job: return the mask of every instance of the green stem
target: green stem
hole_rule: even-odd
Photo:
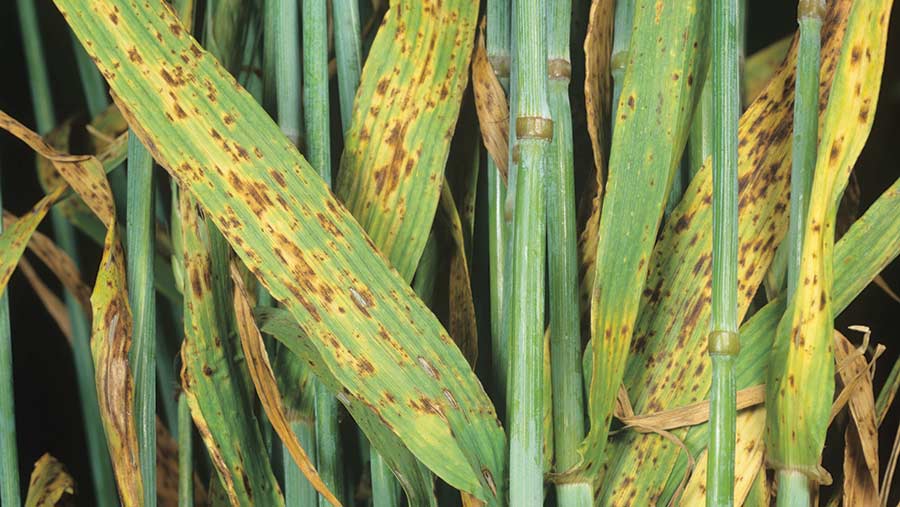
[[[792,142],[792,162],[790,211],[787,258],[787,301],[791,301],[797,288],[801,270],[804,229],[807,215],[817,153],[818,133],[818,98],[820,55],[820,34],[824,9],[824,0],[801,0],[798,6],[798,18],[800,29],[800,43],[797,64],[794,106],[794,132]],[[778,470],[777,506],[810,506],[813,485],[805,475],[796,471]]]
[[[783,470],[779,470],[776,476],[777,482],[777,492],[776,507],[809,507],[812,505],[811,494],[811,486],[809,478],[804,474],[797,471]]]
[[[334,28],[334,39],[342,129],[345,132],[349,130],[352,115],[355,96],[360,80],[362,60],[361,53],[359,10],[357,0],[332,0],[332,13]]]
[[[311,165],[330,187],[332,183],[329,133],[330,129],[328,83],[327,0],[305,0],[302,5],[302,31],[304,53],[303,62],[303,99],[307,146],[307,157]],[[338,402],[318,379],[314,379],[315,399],[315,427],[318,471],[323,481],[338,498],[343,496],[344,486],[341,456],[340,433],[337,420]],[[328,503],[320,495],[318,504],[323,507]]]
[[[712,291],[711,329],[708,348],[712,364],[712,385],[710,395],[710,419],[709,462],[707,472],[707,506],[732,506],[734,501],[735,403],[734,361],[739,351],[737,290],[738,242],[738,187],[737,164],[738,140],[737,132],[740,113],[739,62],[738,53],[738,0],[714,0],[712,7],[712,66],[710,70],[712,103],[713,210]]]
[[[271,54],[274,59],[276,105],[278,124],[284,134],[297,146],[300,139],[302,111],[301,101],[300,44],[298,2],[290,0],[273,0],[266,2],[266,24],[268,29],[272,31],[274,47]]]
[[[108,107],[109,103],[105,86],[103,79],[95,65],[91,60],[78,39],[70,32],[73,48],[75,54],[78,71],[84,91],[89,117],[94,118],[100,114]]]
[[[193,464],[192,421],[186,397],[181,394],[178,399],[177,417],[178,423],[178,461],[179,471],[178,494],[178,507],[193,507],[194,503],[193,484]]]
[[[516,0],[514,9],[517,56],[515,64],[517,69],[516,142],[519,154],[517,173],[513,230],[513,245],[515,254],[512,258],[511,275],[513,297],[509,300],[511,363],[509,384],[510,456],[510,504],[523,507],[537,507],[543,504],[543,372],[545,226],[544,191],[545,156],[552,138],[553,126],[547,100],[547,51],[544,2],[540,0]]]
[[[787,300],[790,301],[796,289],[801,265],[804,226],[809,204],[816,158],[818,137],[818,95],[819,83],[821,14],[809,5],[823,0],[806,0],[800,2],[799,20],[800,30],[800,44],[797,65],[794,110],[794,130],[792,142],[792,158],[790,215],[788,236],[789,240],[787,270]]]
[[[400,492],[399,485],[380,453],[372,451],[370,455],[373,505],[376,507],[400,505]]]
[[[8,291],[4,288],[0,294],[0,451],[0,497],[0,504],[4,505],[21,506],[20,487],[18,469],[14,399],[12,339],[10,330]],[[3,230],[2,221],[0,220],[0,234]],[[0,199],[0,209],[2,209],[2,199]]]
[[[556,0],[547,10],[549,49],[548,57],[550,110],[553,120],[553,137],[549,149],[546,172],[547,242],[553,248],[548,248],[550,333],[550,344],[554,447],[556,472],[563,473],[579,462],[578,448],[585,434],[580,356],[581,352],[580,317],[578,295],[578,270],[571,107],[569,101],[569,88],[571,72],[569,49],[571,0]],[[556,487],[559,507],[591,506],[593,500],[592,489],[589,483],[560,485]]]
[[[328,85],[328,53],[327,30],[328,25],[326,0],[305,0],[302,5],[303,27],[303,93],[304,115],[308,145],[307,158],[311,165],[329,186],[331,186],[331,165],[329,136],[330,124]]]
[[[76,381],[85,425],[85,439],[96,500],[99,507],[109,507],[118,505],[119,501],[99,409],[94,381],[93,361],[90,349],[90,332],[88,320],[76,298],[68,291],[64,291],[64,299],[72,328],[73,342],[73,358],[76,374]],[[17,4],[35,116],[37,131],[43,135],[54,128],[56,121],[34,3],[28,0],[18,0]],[[80,265],[74,231],[59,210],[51,209],[51,218],[55,239],[62,250],[68,254],[76,266]],[[3,484],[13,484],[10,479],[4,477]],[[4,497],[0,503],[7,504]],[[16,452],[13,445],[10,452]],[[15,501],[10,505],[19,505]]]
[[[316,505],[318,494],[297,466],[290,454],[283,448],[282,456],[284,469],[285,501],[286,507],[300,507]],[[317,459],[316,452],[316,446],[315,429],[313,421],[307,420],[291,422],[292,429],[297,436],[299,442],[311,461],[315,463]]]
[[[55,127],[56,121],[49,80],[35,7],[35,2],[31,0],[17,0],[19,20],[23,39],[23,43],[28,71],[29,83],[32,99],[36,125],[38,133],[45,134]]]
[[[135,418],[137,425],[139,454],[142,478],[145,486],[144,506],[151,507],[156,505],[156,324],[153,259],[155,239],[153,165],[153,159],[134,134],[129,136],[128,151],[128,193],[131,197],[127,202],[127,261],[129,300],[134,321],[132,355],[135,383]]]
[[[340,499],[344,492],[344,486],[341,451],[340,430],[338,423],[338,404],[335,398],[319,379],[313,379],[315,395],[315,429],[317,468],[321,478],[326,486]],[[326,507],[331,506],[323,497],[319,496],[319,507]]]
[[[495,406],[504,407],[508,372],[509,350],[504,331],[504,309],[506,282],[505,270],[506,262],[506,248],[508,240],[507,225],[505,218],[506,187],[502,179],[497,166],[492,157],[488,156],[487,165],[489,248],[491,347],[493,380],[495,392]],[[509,45],[510,29],[510,0],[488,0],[487,5],[486,51],[489,60],[504,89],[508,90],[510,65]]]

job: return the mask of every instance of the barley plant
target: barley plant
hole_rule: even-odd
[[[744,0],[56,0],[17,0],[8,22],[22,38],[4,52],[22,51],[29,90],[31,116],[0,113],[4,140],[35,158],[25,167],[4,167],[4,199],[34,187],[43,196],[29,208],[4,210],[0,230],[0,498],[3,507],[73,505],[190,506],[733,506],[888,505],[900,447],[889,411],[900,381],[895,339],[835,320],[874,281],[885,296],[894,293],[880,274],[900,252],[900,172],[880,167],[893,183],[860,212],[854,168],[872,129],[882,88],[899,85],[883,78],[892,0],[798,0],[786,23],[797,32],[780,40],[747,19],[772,17],[763,3]],[[13,373],[22,340],[56,340],[66,338],[76,379],[66,396],[77,400],[81,418],[65,436],[87,458],[77,474],[49,452],[36,460],[21,449],[36,429],[15,421],[29,401]],[[45,337],[10,318],[18,303],[4,294],[11,278],[31,287],[56,327]],[[70,70],[78,107],[61,102],[52,78]],[[46,41],[61,39],[71,51],[45,51]]]

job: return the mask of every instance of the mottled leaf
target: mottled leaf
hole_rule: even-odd
[[[335,185],[336,193],[379,248],[406,281],[411,281],[426,241],[438,202],[441,180],[468,75],[469,63],[472,53],[478,4],[469,0],[448,0],[423,5],[413,2],[394,0],[375,38],[363,68],[350,127],[345,137],[345,147]]]
[[[767,405],[767,463],[777,469],[788,468],[806,473],[813,480],[820,479],[819,465],[829,422],[834,383],[832,334],[835,313],[832,300],[833,265],[832,260],[837,210],[850,173],[871,129],[881,81],[887,34],[887,20],[893,0],[875,0],[867,2],[855,2],[850,10],[848,25],[822,125],[808,213],[805,219],[801,263],[797,276],[797,288],[779,325],[769,365]]]
[[[184,340],[181,352],[182,363],[181,380],[192,417],[205,444],[222,486],[232,505],[283,505],[281,494],[267,458],[267,453],[247,390],[241,379],[246,374],[237,359],[240,347],[227,332],[224,323],[225,315],[229,308],[217,303],[212,276],[213,264],[207,223],[198,216],[195,201],[182,191],[180,203],[183,257],[186,278],[184,297]]]
[[[324,184],[256,102],[183,30],[167,6],[111,0],[55,0],[75,32],[95,58],[130,126],[158,161],[181,182],[183,189],[193,194],[248,268],[301,325],[318,360],[339,382],[345,395],[361,400],[369,415],[383,418],[414,455],[451,485],[493,503],[502,503],[506,461],[505,438],[489,399],[466,361],[436,319],[414,295],[407,282],[387,265],[349,213],[335,201]],[[463,38],[453,26],[434,36],[442,38],[451,33]],[[435,135],[425,133],[432,154]]]
[[[29,483],[27,495],[25,501],[25,507],[55,507],[59,505],[68,505],[75,495],[75,483],[63,464],[47,453],[41,456],[34,466]]]
[[[478,355],[478,338],[476,318],[468,263],[466,255],[462,224],[459,215],[453,196],[448,184],[444,184],[442,188],[439,207],[440,215],[450,237],[453,248],[450,258],[449,283],[448,282],[449,300],[448,331],[455,342],[473,369]]]
[[[592,476],[605,460],[605,451],[616,393],[622,381],[643,288],[650,265],[649,261],[674,170],[678,165],[687,137],[692,110],[701,89],[693,83],[704,67],[699,47],[705,42],[708,1],[702,0],[663,3],[652,0],[637,0],[635,7],[634,30],[611,146],[609,174],[599,226],[596,267],[591,299],[591,331],[593,347],[593,371],[588,400],[591,427],[581,450],[583,461],[578,469]]]

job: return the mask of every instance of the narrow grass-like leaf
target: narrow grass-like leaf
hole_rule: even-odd
[[[699,171],[664,229],[651,258],[652,269],[643,295],[637,329],[626,369],[625,382],[636,412],[641,414],[697,402],[705,397],[709,387],[704,345],[709,322],[711,222],[711,172],[708,164]],[[743,315],[758,287],[777,245],[787,228],[786,216],[791,114],[790,92],[793,81],[793,63],[787,63],[765,91],[742,117],[739,129],[739,206],[740,210],[739,251],[739,316]],[[659,438],[626,433],[612,442],[609,470],[602,486],[604,503],[628,498],[637,503],[646,503],[660,494],[670,473],[643,474],[641,485],[633,483],[644,459],[659,459],[659,471],[671,470],[671,465],[662,460],[679,461],[679,450]],[[826,100],[835,63],[839,55],[849,2],[835,2],[826,20],[820,100]]]
[[[331,504],[337,506],[342,505],[323,483],[290,427],[285,410],[261,335],[254,320],[244,285],[236,266],[232,265],[232,279],[235,284],[234,300],[237,325],[243,350],[252,379],[265,411],[279,436],[285,444],[296,464],[319,493]]]
[[[186,395],[180,394],[178,398],[178,413],[177,417],[178,423],[178,507],[194,507],[194,490],[193,485],[194,479],[193,468],[194,464],[193,457],[193,426],[189,407],[187,401]]]
[[[843,505],[874,505],[878,502],[879,476],[878,434],[872,378],[863,350],[858,350],[841,332],[833,331],[836,370],[845,388],[851,392],[848,402],[851,418],[844,431],[845,442],[843,468]]]
[[[781,65],[791,47],[792,37],[788,36],[777,41],[749,56],[744,65],[744,71],[742,77],[742,86],[744,94],[743,102],[750,105],[766,87]]]
[[[611,151],[609,179],[600,220],[598,250],[591,305],[591,325],[593,340],[593,372],[589,395],[590,431],[581,451],[583,460],[578,470],[587,473],[605,461],[605,450],[615,397],[623,377],[641,295],[650,265],[649,261],[673,172],[677,167],[688,132],[690,114],[699,91],[692,83],[704,66],[698,46],[705,40],[706,28],[704,21],[708,4],[705,0],[660,4],[647,0],[639,0],[635,7],[634,31],[629,52],[629,62],[617,111]],[[665,129],[652,136],[646,134],[658,124],[667,125]],[[645,75],[646,69],[653,69],[653,79]],[[620,216],[631,216],[629,221],[616,220]],[[643,205],[634,207],[636,200]]]
[[[233,505],[283,505],[283,500],[270,466],[249,395],[243,381],[242,364],[238,362],[239,347],[223,329],[228,309],[219,305],[211,274],[213,270],[208,226],[198,215],[195,202],[182,192],[180,207],[182,226],[185,273],[185,337],[182,347],[182,384],[194,421],[206,446],[226,494]]]
[[[394,1],[376,37],[365,63],[335,187],[336,193],[405,280],[410,282],[427,238],[427,232],[436,212],[441,186],[441,173],[446,162],[463,92],[466,86],[476,24],[477,5],[471,1],[449,0],[424,11],[416,4]]]
[[[37,461],[32,472],[25,501],[25,507],[54,507],[61,503],[72,501],[75,494],[75,483],[63,464],[49,454],[44,454]]]
[[[346,131],[350,128],[355,96],[359,85],[362,63],[360,33],[359,4],[356,0],[332,0],[331,9],[334,26],[334,45],[336,61],[342,129]]]
[[[457,207],[449,183],[445,182],[442,186],[439,207],[439,215],[447,229],[453,246],[453,250],[450,256],[450,267],[448,287],[449,309],[448,330],[454,341],[473,368],[478,357],[478,338],[477,327],[468,262],[465,249],[465,244],[462,225]]]
[[[145,487],[155,491],[155,484],[148,486],[141,476],[138,437],[132,406],[134,402],[134,387],[128,356],[132,339],[132,320],[125,288],[126,276],[124,252],[118,238],[115,223],[111,222],[92,296],[93,315],[91,348],[94,360],[97,392],[108,445],[123,505],[127,507],[137,507],[143,505]],[[112,195],[107,186],[106,190],[111,200]],[[155,462],[155,447],[152,452]]]
[[[849,12],[849,22],[823,122],[808,214],[804,222],[803,245],[795,292],[780,323],[769,367],[767,406],[767,462],[776,469],[804,475],[807,480],[824,480],[819,466],[831,409],[831,400],[834,388],[832,334],[835,311],[832,295],[834,227],[838,204],[852,169],[871,128],[884,60],[887,29],[886,20],[893,0],[854,3]]]
[[[16,262],[12,260],[10,268],[1,268],[0,275],[5,278],[0,286],[0,442],[2,446],[0,453],[0,500],[15,505],[20,503],[18,456],[16,435],[12,343],[8,293],[5,286]],[[9,252],[17,258],[21,256],[29,235],[33,232],[48,207],[34,215],[31,222],[26,221],[24,229],[13,242],[12,248],[6,248],[8,234],[4,234],[4,224],[0,220],[0,246],[4,256]],[[0,210],[2,210],[2,198],[0,198]]]
[[[765,407],[757,406],[737,413],[736,417],[735,448],[742,451],[735,454],[735,460],[733,464],[733,493],[732,500],[734,505],[743,505],[760,472],[765,473],[764,464],[764,452],[765,448],[761,441],[765,426]],[[710,505],[707,501],[707,492],[709,457],[709,449],[705,449],[699,458],[679,500],[679,505],[701,507]]]
[[[128,362],[128,355],[131,342],[132,324],[125,286],[124,252],[117,235],[113,197],[106,179],[102,163],[94,157],[63,155],[48,145],[35,133],[28,130],[0,111],[0,126],[21,139],[41,155],[52,161],[54,166],[102,222],[107,229],[100,269],[91,298],[93,317],[91,347],[95,368],[95,381],[100,410],[115,474],[123,504],[127,507],[141,505],[143,490],[142,477],[137,468],[138,452],[136,433],[131,407],[134,399],[133,383]],[[61,186],[44,199],[49,200],[66,187]]]
[[[299,321],[323,363],[346,389],[346,395],[366,400],[369,413],[381,415],[416,456],[453,486],[492,502],[502,502],[505,440],[490,402],[463,358],[432,314],[414,297],[407,284],[388,268],[347,212],[336,204],[324,185],[262,110],[182,28],[165,6],[125,4],[122,0],[94,0],[88,3],[57,0],[80,39],[93,41],[92,51],[130,125],[154,155],[197,198],[247,266]],[[161,97],[169,97],[160,109]],[[127,76],[142,76],[141,82]]]
[[[152,158],[136,137],[129,135],[127,184],[130,197],[127,201],[126,224],[126,236],[128,251],[127,265],[129,293],[129,302],[133,315],[134,346],[131,352],[131,363],[134,369],[136,405],[134,409],[139,439],[141,463],[141,472],[146,484],[156,485],[156,414],[157,410],[156,355],[157,344],[156,327],[156,295],[154,285],[153,255],[155,250],[155,220],[153,214],[154,182]],[[148,487],[145,491],[144,507],[156,507],[156,489]]]
[[[585,75],[584,92],[588,131],[590,136],[598,194],[602,193],[603,183],[608,161],[612,116],[610,110],[612,106],[612,75],[610,71],[612,57],[614,12],[617,6],[633,2],[633,0],[623,0],[619,3],[612,0],[593,0],[589,12],[587,34],[584,42],[585,62]],[[599,208],[599,196],[595,208]],[[599,210],[596,216],[599,220]]]
[[[392,470],[398,471],[396,477],[403,487],[411,505],[435,506],[437,502],[433,490],[433,479],[428,470],[408,451],[403,443],[377,415],[369,411],[362,400],[348,396],[329,372],[321,367],[322,362],[315,360],[317,352],[312,347],[304,332],[290,314],[284,310],[268,308],[257,310],[261,331],[273,336],[294,354],[312,359],[308,359],[310,367],[320,380],[333,390],[338,391],[338,397],[354,418],[369,440]]]
[[[588,120],[588,126],[594,160],[594,177],[588,181],[588,189],[582,191],[578,220],[579,226],[578,250],[580,283],[579,302],[582,319],[581,329],[584,337],[589,336],[589,316],[591,293],[595,278],[595,274],[600,217],[605,180],[608,170],[610,137],[615,119],[611,112],[615,106],[612,87],[612,73],[614,13],[631,4],[634,0],[624,0],[617,2],[610,0],[597,0],[592,3],[589,13],[588,28],[584,44],[586,77],[584,86],[585,104]],[[622,49],[618,47],[619,62],[623,62],[626,57]],[[620,47],[625,34],[616,31]]]
[[[31,235],[27,245],[28,249],[44,263],[74,297],[85,312],[90,312],[90,290],[84,282],[78,269],[71,258],[48,237],[39,232],[35,231]],[[3,215],[3,228],[10,227],[20,219],[4,210]]]

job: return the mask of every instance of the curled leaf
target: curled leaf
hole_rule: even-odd
[[[65,466],[47,452],[36,462],[30,478],[27,495],[25,501],[25,507],[53,507],[69,505],[75,493],[75,482],[66,470]]]

